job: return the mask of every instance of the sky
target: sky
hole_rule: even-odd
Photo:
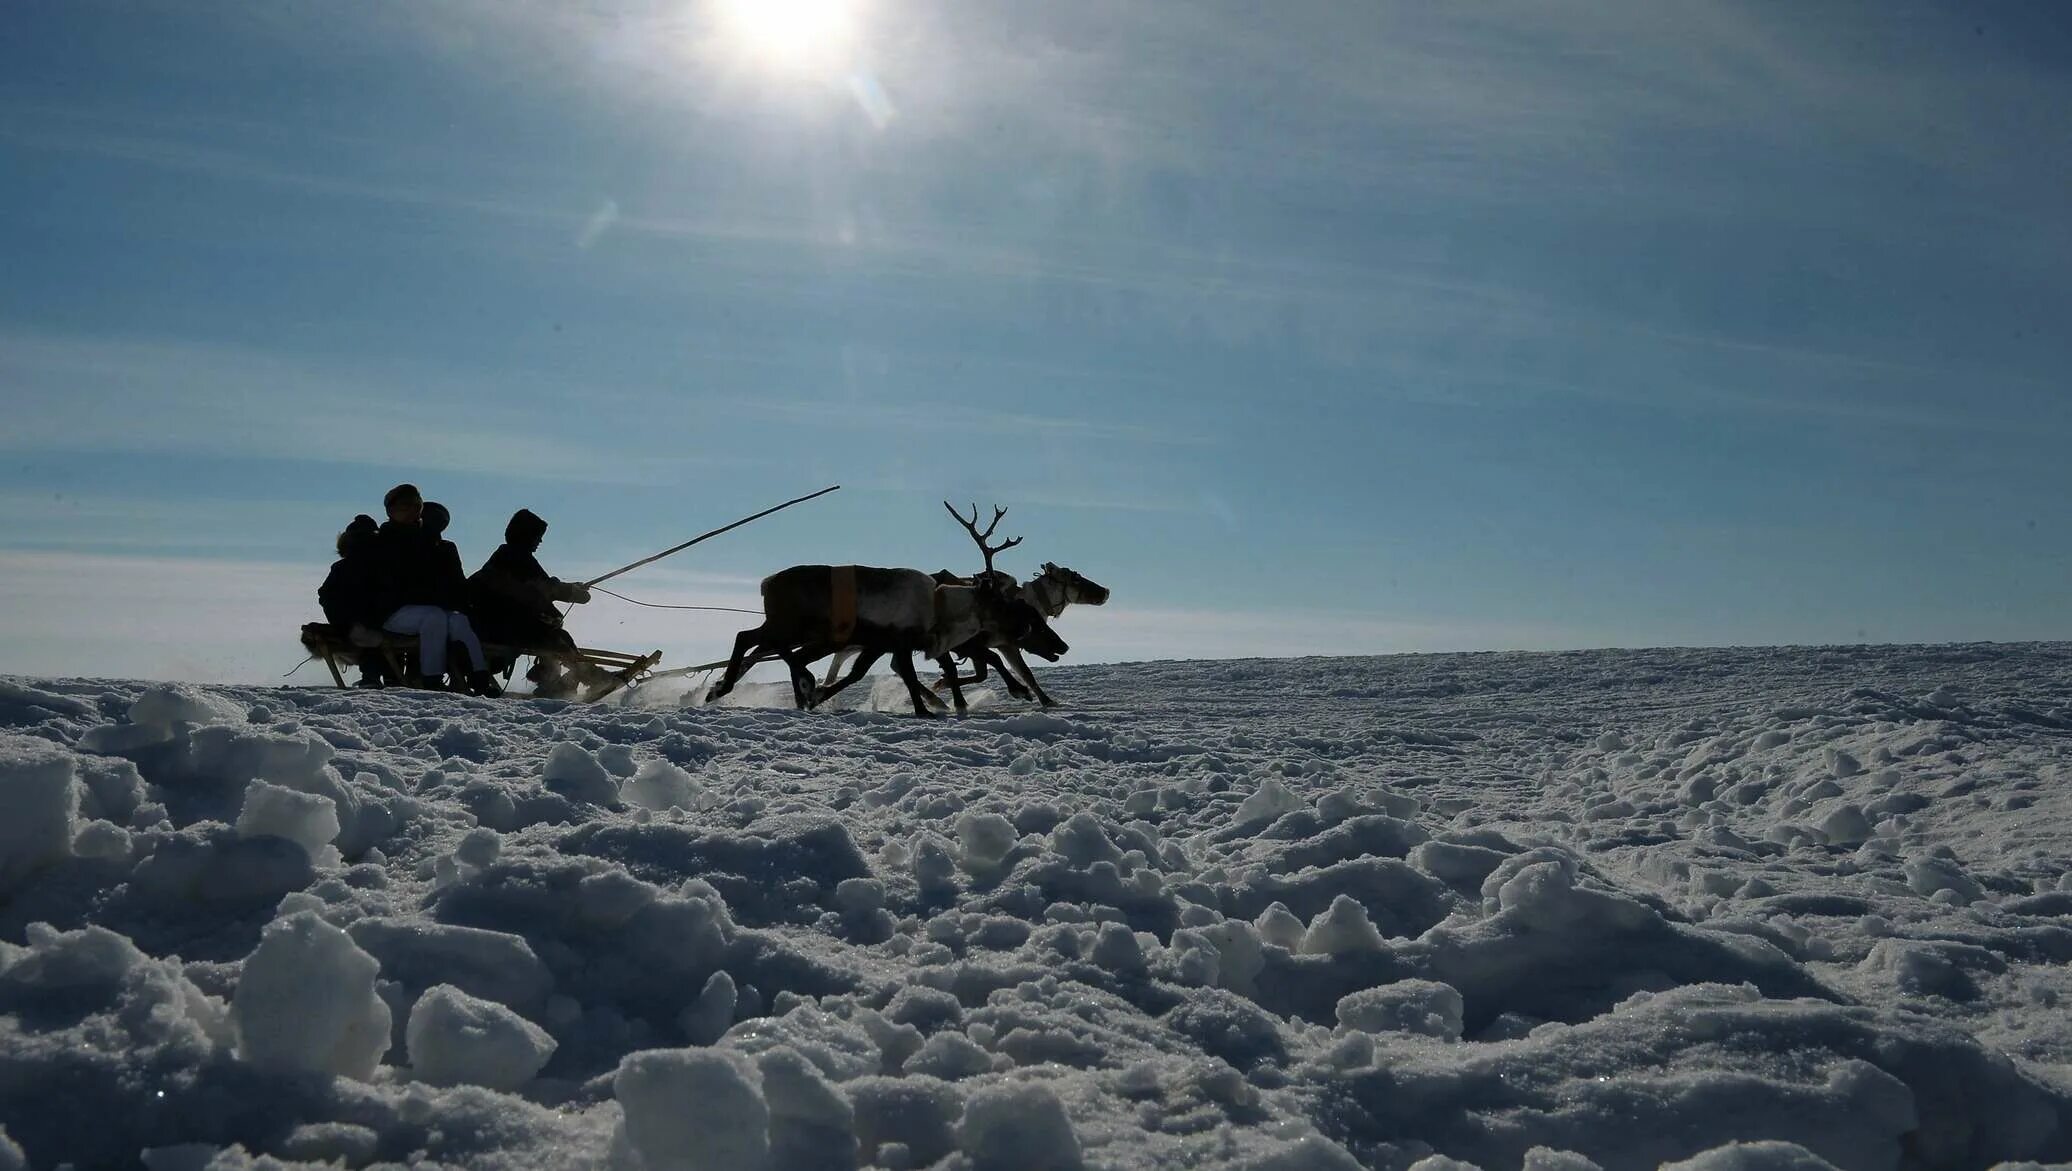
[[[799,562],[977,569],[978,554],[939,503],[1007,507],[1005,570],[1065,563],[1114,592],[1059,622],[1077,661],[1579,647],[2072,638],[2072,53],[2072,11],[2024,2],[1775,4],[1656,0],[1500,4],[898,0],[284,1],[260,5],[74,0],[9,6],[0,47],[0,672],[261,681],[290,669],[338,529],[404,479],[446,505],[471,568],[521,505],[551,521],[541,559],[560,577],[586,579],[795,495],[843,488],[612,583],[642,601],[755,608],[760,577]],[[721,657],[750,616],[646,609],[601,597],[571,620],[585,644],[665,652],[665,667]]]

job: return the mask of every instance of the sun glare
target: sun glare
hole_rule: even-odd
[[[747,53],[767,65],[802,70],[839,67],[853,32],[856,10],[856,0],[720,0],[720,10],[731,38]]]

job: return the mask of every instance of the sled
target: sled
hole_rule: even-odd
[[[643,655],[581,647],[572,652],[556,647],[525,647],[484,641],[483,649],[494,670],[501,663],[501,673],[508,682],[518,659],[529,656],[571,670],[581,682],[576,700],[587,703],[595,702],[626,686],[641,682],[662,658],[659,649]],[[310,656],[323,660],[338,688],[348,687],[340,667],[358,665],[371,655],[379,657],[398,677],[404,673],[404,657],[418,650],[418,639],[413,635],[362,631],[357,639],[349,628],[326,623],[306,623],[301,629],[301,642]]]

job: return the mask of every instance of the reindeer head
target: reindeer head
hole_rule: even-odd
[[[996,602],[1002,608],[997,612],[1000,629],[1021,649],[1055,663],[1070,647],[1051,627],[1040,610],[1019,598],[1003,598]]]
[[[1047,562],[1041,566],[1039,579],[1049,584],[1050,590],[1066,602],[1097,606],[1105,604],[1110,595],[1110,591],[1071,569]]]

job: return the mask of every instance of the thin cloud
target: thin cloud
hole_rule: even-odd
[[[662,485],[677,483],[686,464],[743,465],[741,457],[644,453],[589,444],[568,436],[558,408],[517,406],[490,392],[505,388],[456,380],[433,371],[352,371],[271,352],[228,346],[126,337],[85,337],[16,330],[0,332],[0,378],[10,387],[12,418],[0,438],[0,450],[150,452],[305,459],[323,463],[391,466],[601,484]],[[467,402],[464,427],[426,426],[447,402]]]

